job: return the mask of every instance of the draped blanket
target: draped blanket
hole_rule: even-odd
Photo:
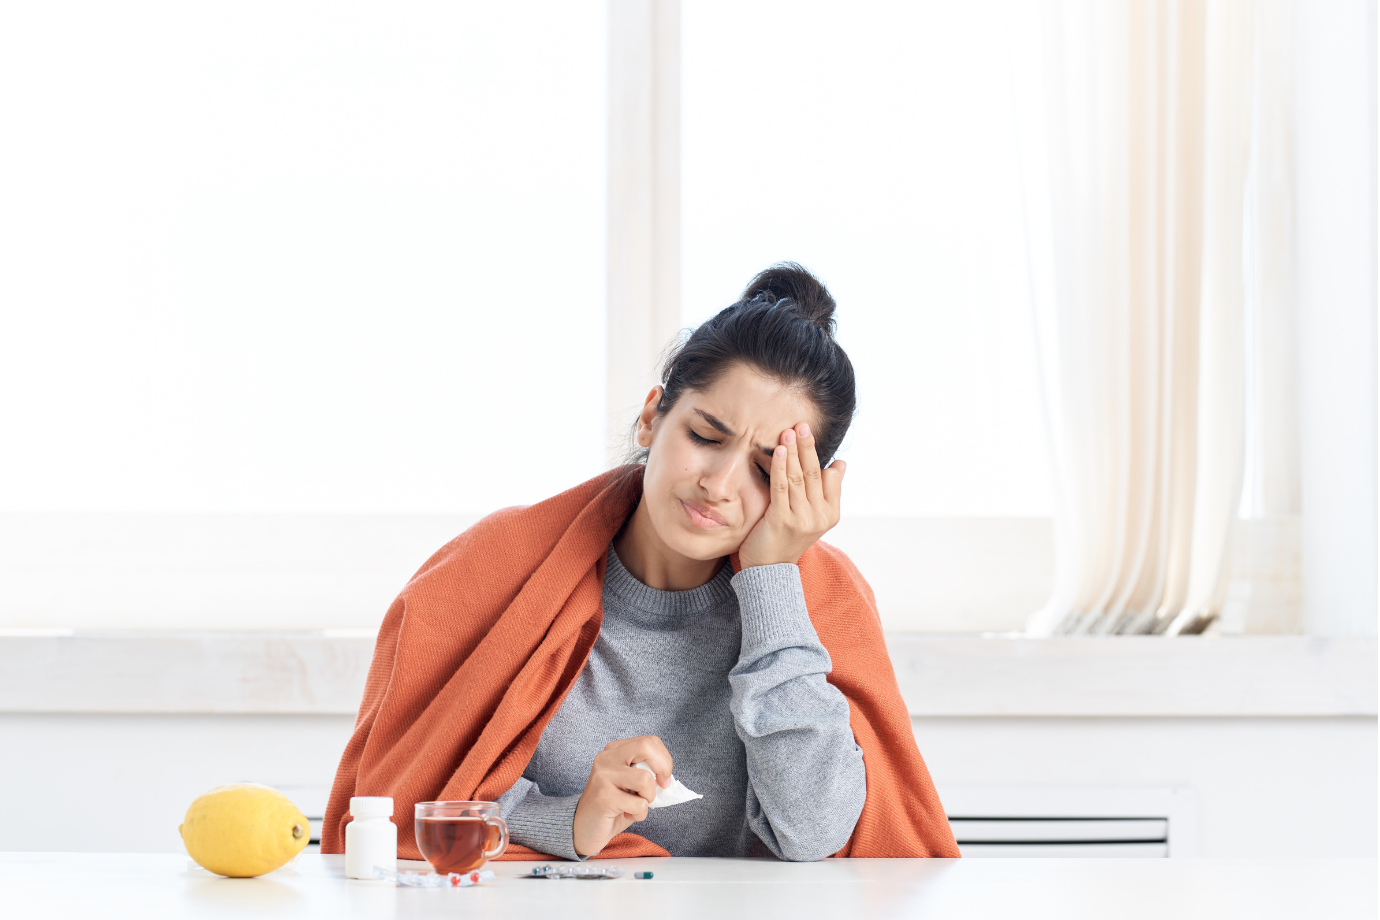
[[[539,504],[496,512],[458,536],[429,559],[392,604],[381,627],[355,727],[340,761],[325,817],[321,852],[343,853],[350,796],[393,796],[400,858],[421,858],[414,839],[413,804],[431,800],[496,800],[521,777],[546,726],[578,678],[601,628],[603,579],[607,547],[635,507],[641,493],[641,470],[625,468],[606,473]],[[956,857],[960,854],[913,734],[885,645],[872,591],[844,553],[819,541],[800,558],[799,567],[810,618],[834,665],[828,679],[849,701],[853,734],[864,754],[868,796],[852,836],[838,857]],[[598,855],[603,858],[668,855],[661,847],[631,832],[620,834]],[[537,858],[535,852],[513,844],[504,858]]]

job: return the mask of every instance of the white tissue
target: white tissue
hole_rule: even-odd
[[[654,801],[649,804],[648,808],[657,808],[680,804],[694,800],[703,798],[703,796],[690,790],[671,775],[671,786],[664,788],[659,788]],[[639,762],[633,766],[654,773],[655,771],[644,762]]]

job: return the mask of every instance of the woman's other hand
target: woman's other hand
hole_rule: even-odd
[[[669,784],[672,771],[672,757],[658,736],[648,735],[610,742],[594,759],[589,779],[578,803],[573,822],[573,840],[576,853],[585,856],[596,855],[615,836],[625,830],[633,823],[645,819],[659,788]],[[643,761],[655,772],[632,766]]]
[[[813,436],[807,423],[802,423],[783,432],[773,454],[770,473],[770,502],[767,510],[739,549],[741,568],[781,563],[797,563],[801,555],[840,520],[841,483],[847,465],[836,459],[828,468],[821,470]]]

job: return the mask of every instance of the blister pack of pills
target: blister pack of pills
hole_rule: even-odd
[[[450,873],[444,876],[433,872],[416,872],[408,871],[400,872],[375,866],[373,871],[377,877],[394,881],[399,885],[407,887],[439,888],[448,887],[456,888],[469,887],[495,878],[495,873],[491,870],[477,870],[466,873]]]
[[[614,879],[622,877],[625,873],[623,869],[615,866],[606,867],[583,864],[556,865],[535,866],[528,877],[554,879],[585,879],[589,880]]]

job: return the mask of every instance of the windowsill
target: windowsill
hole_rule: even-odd
[[[1283,636],[1162,638],[1140,637],[1036,639],[1013,637],[941,636],[897,633],[887,638],[897,677],[911,714],[917,717],[1317,717],[1377,715],[1377,639]],[[355,715],[372,653],[373,638],[357,630],[302,632],[60,632],[28,634],[0,630],[0,713],[159,713]]]
[[[907,705],[913,716],[1274,717],[1376,716],[1377,709],[1377,646],[1375,638],[1329,638],[1305,636],[1016,638],[949,637],[889,634],[888,646]]]

